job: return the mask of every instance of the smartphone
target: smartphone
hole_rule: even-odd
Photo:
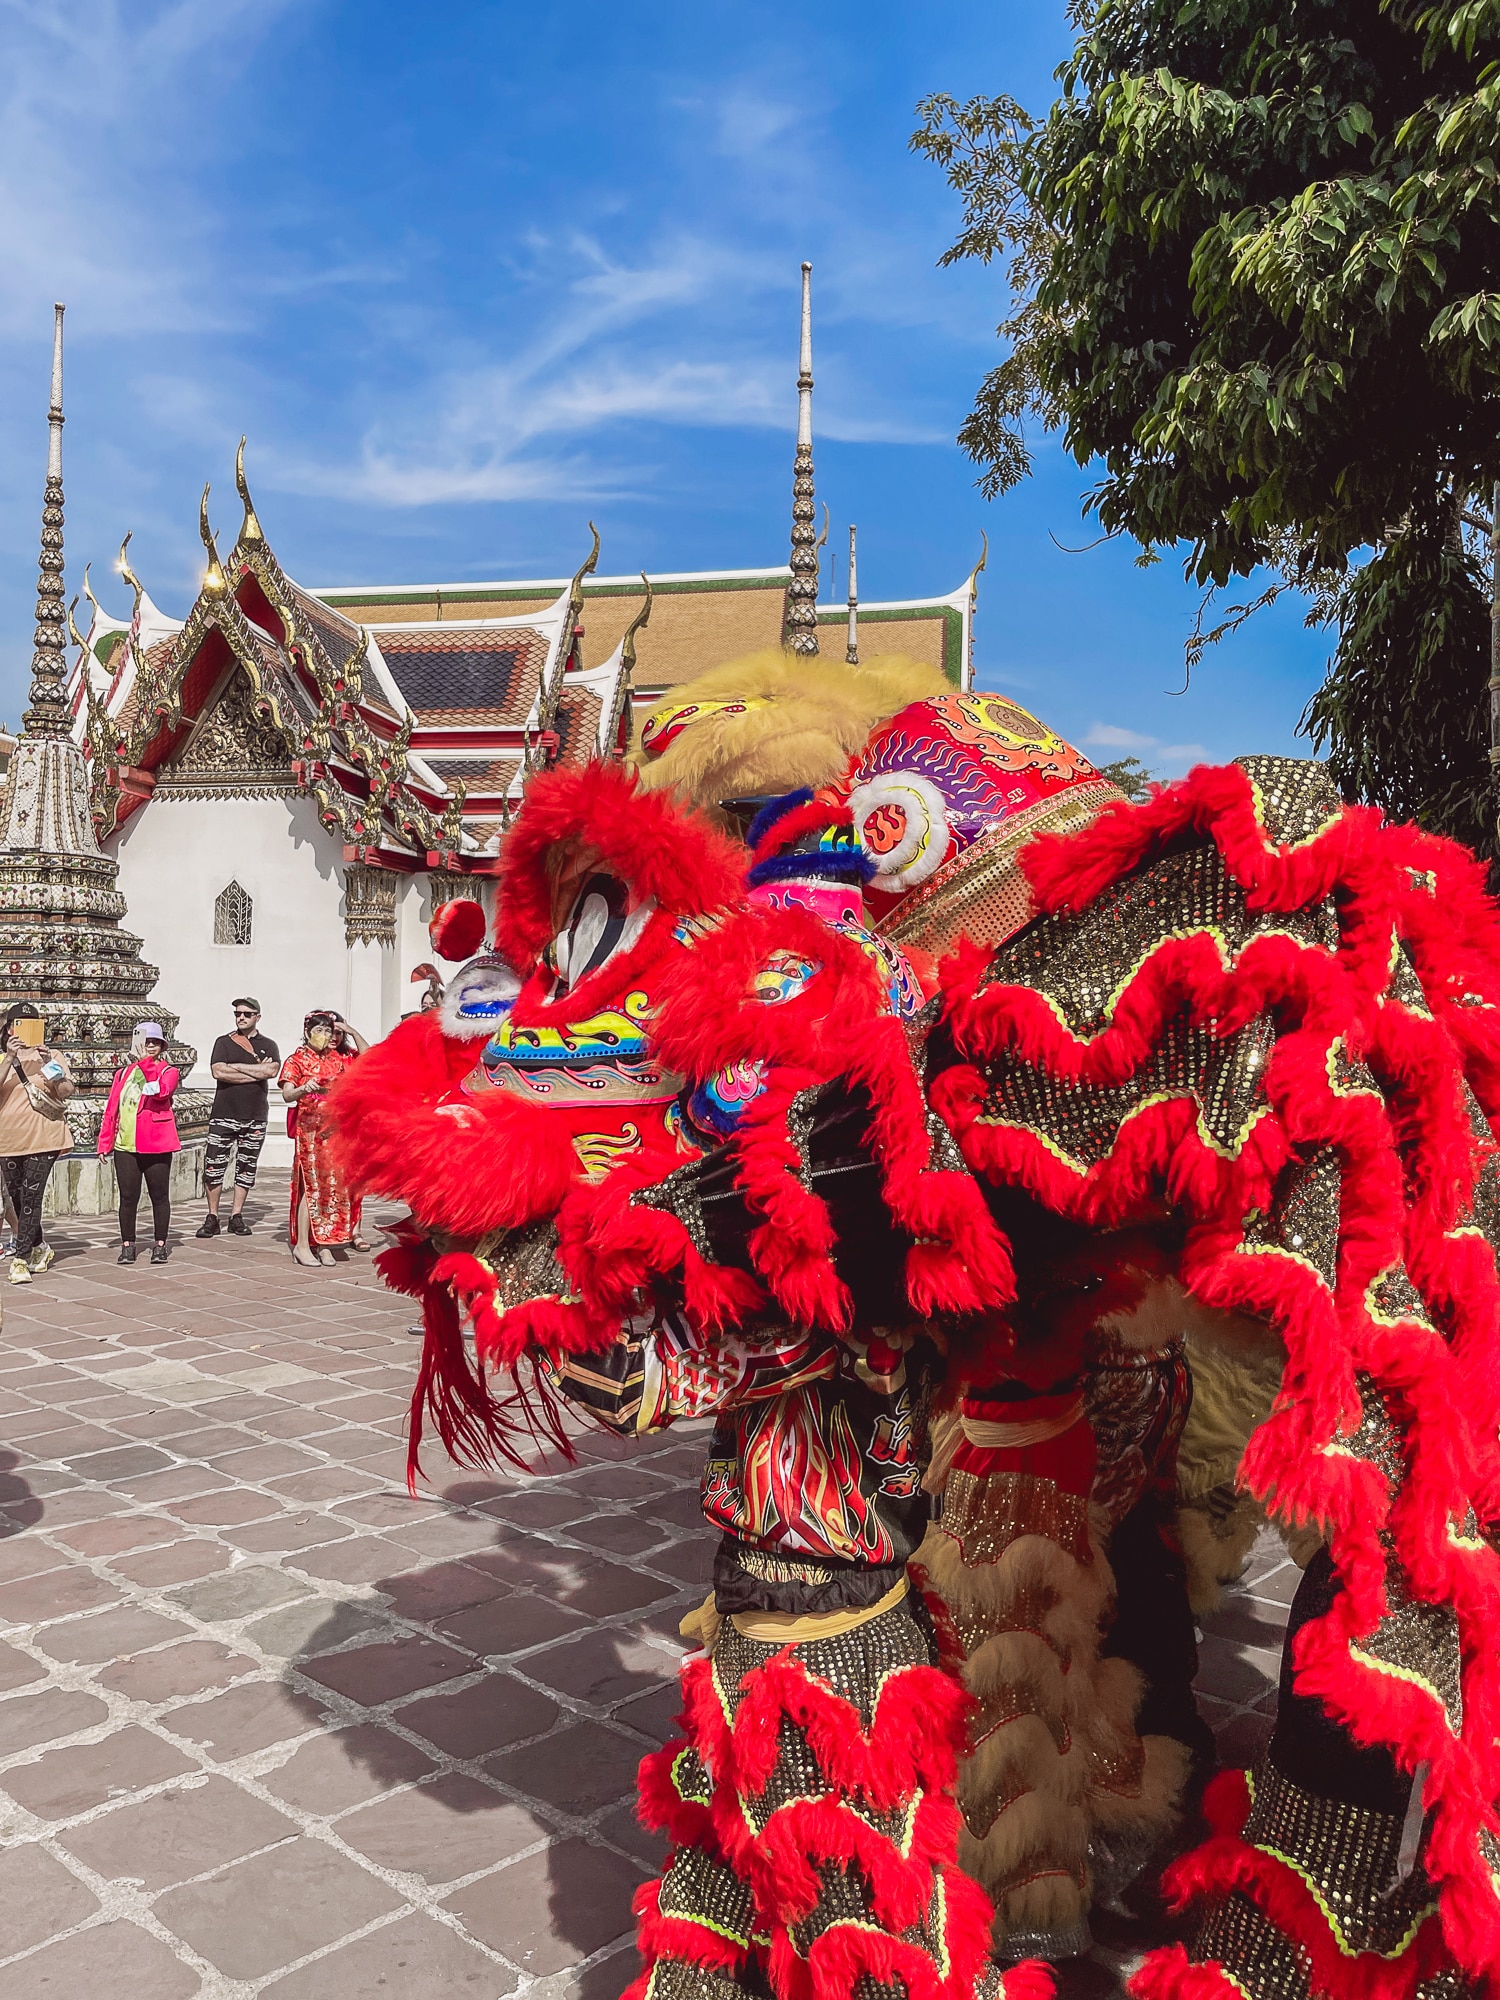
[[[21,1017],[12,1024],[12,1034],[25,1045],[33,1047],[39,1046],[44,1042],[45,1023],[40,1020]]]

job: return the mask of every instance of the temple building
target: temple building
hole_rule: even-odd
[[[161,611],[131,567],[127,537],[117,567],[133,595],[128,617],[111,616],[87,585],[91,620],[74,626],[73,737],[86,756],[92,817],[104,852],[116,860],[131,922],[195,1044],[205,1049],[229,1023],[229,1001],[246,992],[262,1002],[264,1030],[288,1050],[308,1008],[333,1005],[372,1039],[419,1004],[430,914],[445,897],[482,888],[498,870],[507,826],[530,770],[619,752],[676,683],[762,647],[907,655],[938,665],[959,688],[970,684],[976,570],[941,597],[856,607],[817,602],[819,561],[813,511],[810,338],[805,278],[791,563],[755,569],[654,575],[600,575],[597,533],[571,576],[528,582],[301,586],[281,567],[250,496],[242,442],[235,467],[241,521],[229,554],[220,556],[205,493],[199,520],[206,565],[198,596],[180,620]]]

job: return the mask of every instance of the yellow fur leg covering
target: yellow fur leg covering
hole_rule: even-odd
[[[972,1753],[960,1769],[961,1863],[984,1885],[996,1904],[995,1947],[1006,1961],[1033,1954],[1058,1958],[1089,1948],[1090,1845],[1103,1827],[1143,1851],[1170,1824],[1185,1770],[1185,1752],[1162,1738],[1143,1743],[1133,1728],[1142,1686],[1129,1662],[1098,1657],[1099,1635],[1114,1599],[1114,1578],[1102,1552],[1102,1522],[1091,1519],[1087,1562],[1042,1534],[1017,1534],[990,1562],[966,1563],[956,1538],[934,1523],[914,1563],[925,1589],[942,1603],[965,1657],[962,1674],[978,1705],[971,1725]]]
[[[1177,1459],[1178,1525],[1187,1570],[1189,1600],[1195,1615],[1202,1616],[1218,1608],[1223,1584],[1240,1576],[1266,1516],[1256,1500],[1236,1488],[1237,1471],[1249,1437],[1267,1417],[1280,1385],[1284,1353],[1270,1333],[1244,1321],[1225,1321],[1226,1337],[1217,1339],[1213,1321],[1205,1316],[1188,1331],[1185,1349],[1193,1381],[1193,1398]]]

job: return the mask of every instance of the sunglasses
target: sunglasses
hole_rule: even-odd
[[[254,1010],[240,1009],[234,1009],[234,1018],[255,1019],[257,1015]]]

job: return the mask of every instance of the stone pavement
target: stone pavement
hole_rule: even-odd
[[[677,1620],[706,1590],[710,1548],[695,1501],[705,1425],[633,1445],[585,1435],[576,1468],[554,1462],[536,1476],[465,1474],[428,1449],[429,1488],[406,1494],[402,1432],[417,1351],[407,1304],[385,1293],[365,1256],[319,1272],[295,1267],[281,1237],[286,1177],[266,1176],[251,1203],[253,1238],[192,1239],[200,1211],[185,1212],[169,1266],[117,1267],[106,1223],[55,1224],[56,1269],[30,1288],[5,1288],[0,1336],[0,1990],[8,2000],[61,2000],[96,1987],[115,2000],[338,2000],[357,1995],[612,2000],[636,1972],[628,1904],[656,1852],[632,1818],[633,1770],[676,1713]],[[1247,1761],[1267,1729],[1280,1627],[1296,1574],[1268,1549],[1205,1640],[1205,1699],[1231,1761]],[[1070,1985],[1109,1989],[1122,1961],[1105,1953]]]

